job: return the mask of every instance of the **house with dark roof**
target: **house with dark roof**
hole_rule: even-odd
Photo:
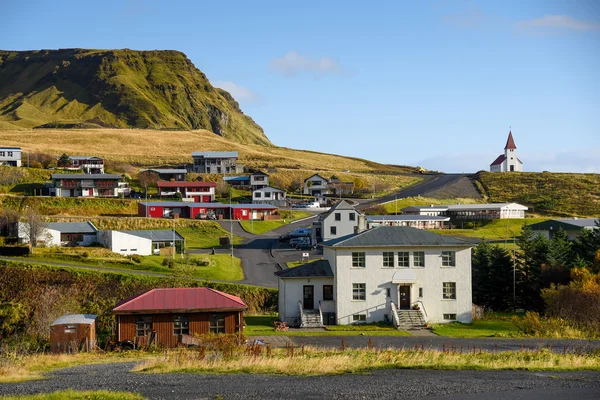
[[[112,311],[116,318],[116,329],[117,341],[121,342],[127,340],[134,342],[136,346],[155,344],[162,347],[175,347],[181,344],[191,344],[196,340],[193,336],[211,333],[219,334],[224,333],[232,334],[237,333],[243,333],[244,322],[243,313],[248,307],[239,297],[209,288],[160,288],[147,291],[119,303]]]
[[[446,216],[411,215],[401,214],[403,215],[366,215],[366,220],[368,229],[374,228],[380,226],[407,226],[419,229],[445,229],[449,228],[450,221],[450,217]]]
[[[0,165],[5,166],[13,166],[20,167],[22,162],[22,149],[19,147],[10,147],[0,146]]]
[[[580,235],[582,230],[589,230],[600,229],[600,218],[573,218],[569,219],[554,219],[545,221],[530,225],[530,227],[533,231],[551,240],[554,234],[554,233],[561,229],[565,231],[569,240],[575,240]]]
[[[263,187],[253,190],[252,195],[252,202],[255,204],[270,204],[279,207],[285,207],[287,204],[286,195],[286,191],[281,189],[270,186],[263,186]]]
[[[325,178],[319,174],[315,174],[304,180],[303,189],[303,195],[310,195],[316,197],[321,197],[330,194],[331,190],[329,186],[329,179]]]
[[[255,190],[263,188],[269,186],[269,175],[261,171],[256,171],[250,175],[250,188],[251,190]]]
[[[37,244],[47,246],[75,247],[76,246],[88,246],[98,241],[97,235],[98,230],[91,222],[49,222],[42,233],[36,235]],[[19,222],[18,235],[20,243],[30,243],[30,238],[34,236],[29,231],[29,224],[25,222]]]
[[[51,174],[51,181],[50,194],[59,197],[118,197],[119,193],[119,181],[123,178],[118,174],[91,174],[79,173],[77,174]]]
[[[238,152],[193,152],[192,155],[193,160],[192,171],[199,173],[221,174],[238,173],[243,173],[244,166],[238,162]]]
[[[504,154],[499,155],[490,165],[490,172],[523,172],[523,164],[521,160],[517,157],[517,148],[513,138],[512,131],[510,131],[508,137],[504,150]]]
[[[185,247],[185,239],[178,233],[175,230],[163,229],[161,230],[106,230],[98,232],[98,241],[113,252],[123,255],[131,255],[135,254],[144,256],[165,253],[171,254],[174,247],[176,252],[181,253]],[[163,251],[162,249],[168,249]]]
[[[364,225],[365,221],[361,218],[363,214],[356,210],[352,204],[345,200],[341,200],[324,213],[320,214],[318,219],[312,223],[312,229],[313,243],[317,243],[326,240],[342,237],[356,232],[360,223]]]
[[[415,228],[400,226],[382,226],[322,242],[323,259],[276,272],[279,279],[279,318],[289,324],[307,327],[337,324],[371,323],[388,321],[400,328],[422,327],[426,323],[441,323],[454,321],[471,322],[472,299],[471,284],[471,248],[473,244],[468,241]]]
[[[470,220],[493,219],[503,219],[507,218],[514,219],[520,219],[525,218],[525,212],[529,208],[517,203],[489,203],[487,204],[462,204],[440,205],[418,206],[411,206],[403,208],[402,212],[406,215],[433,216],[442,216],[449,217],[456,220]]]
[[[159,175],[158,176],[159,179],[167,181],[186,181],[188,171],[184,168],[155,168],[151,169],[140,170],[140,173],[147,173]]]
[[[76,171],[81,171],[87,174],[104,174],[104,159],[100,157],[94,156],[69,156],[69,163],[61,167],[64,169]]]
[[[157,185],[160,198],[169,197],[171,198],[180,196],[183,199],[194,202],[211,202],[215,200],[215,191],[216,183],[207,181],[195,181],[191,182],[181,181],[158,181]]]

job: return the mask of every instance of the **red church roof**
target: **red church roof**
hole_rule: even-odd
[[[246,304],[238,297],[212,289],[206,288],[161,288],[157,289],[152,289],[119,303],[113,310],[113,314],[153,313],[192,312],[229,311],[242,311],[247,308]]]
[[[489,165],[492,166],[499,165],[503,163],[505,161],[506,157],[505,155],[499,155],[496,160],[491,164]]]
[[[509,131],[509,134],[505,148],[505,150],[508,149],[517,149],[511,131]]]

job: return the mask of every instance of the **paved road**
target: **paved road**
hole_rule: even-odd
[[[22,395],[68,389],[81,390],[106,390],[138,392],[150,399],[212,399],[216,398],[233,399],[376,399],[515,399],[538,400],[551,398],[555,400],[566,399],[600,399],[600,374],[593,372],[462,371],[408,370],[379,370],[370,373],[304,377],[238,374],[226,375],[207,375],[187,373],[169,374],[142,374],[129,372],[135,363],[120,364],[88,365],[57,371],[51,375],[50,379],[0,385],[0,395]]]
[[[411,337],[391,336],[365,336],[344,336],[344,345],[353,348],[368,347],[370,341],[372,346],[382,348],[402,348],[411,349],[416,347],[430,349],[470,352],[480,350],[493,352],[544,349],[549,349],[554,352],[581,353],[600,352],[600,340],[560,339],[547,339],[525,338],[521,339],[501,338],[453,338],[437,336],[415,336]],[[342,343],[342,336],[294,336],[289,338],[298,346],[307,345],[329,348],[339,348]]]
[[[465,174],[442,174],[438,175],[420,175],[424,180],[416,185],[410,186],[395,193],[376,199],[362,202],[356,207],[359,209],[364,209],[375,205],[395,200],[401,198],[418,196],[437,189],[469,175]]]

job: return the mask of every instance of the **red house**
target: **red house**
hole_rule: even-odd
[[[175,347],[181,343],[189,343],[190,337],[197,335],[209,333],[231,333],[243,332],[243,311],[247,310],[247,306],[239,297],[208,288],[161,288],[150,290],[119,303],[112,311],[117,320],[117,327],[116,332],[118,341],[130,340],[138,345],[151,344],[167,347]]]
[[[267,204],[224,204],[216,202],[210,203],[195,203],[166,201],[164,202],[140,202],[138,205],[138,216],[142,217],[161,218],[170,218],[176,215],[180,218],[205,219],[205,218],[246,220],[255,219],[268,220],[281,218],[277,212],[278,207]]]
[[[211,202],[215,200],[215,190],[216,184],[213,182],[200,182],[196,181],[192,182],[174,181],[160,181],[157,182],[159,197],[176,197],[179,192],[181,195],[182,199],[190,199],[195,202]]]

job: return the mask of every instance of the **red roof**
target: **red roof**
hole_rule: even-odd
[[[217,183],[213,182],[201,182],[195,181],[191,182],[179,181],[158,181],[157,184],[158,187],[215,187]]]
[[[505,148],[505,150],[508,149],[515,149],[517,148],[514,141],[511,130],[510,132],[509,130],[509,134]]]
[[[148,312],[157,313],[182,312],[236,311],[242,311],[247,308],[246,304],[238,297],[209,288],[160,288],[158,289],[152,289],[119,303],[113,310],[113,314],[127,314]]]
[[[501,155],[497,157],[497,158],[494,162],[490,164],[490,166],[499,165],[503,163],[505,161],[506,157],[505,155]]]

